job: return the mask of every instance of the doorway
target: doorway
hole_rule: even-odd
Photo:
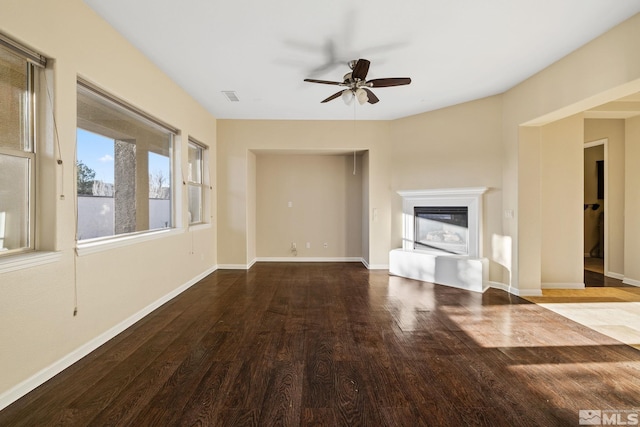
[[[607,257],[608,253],[607,236],[606,205],[607,147],[608,139],[604,139],[596,141],[585,143],[584,148],[584,274],[585,286],[605,286],[605,273],[608,269]]]

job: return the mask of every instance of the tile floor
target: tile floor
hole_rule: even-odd
[[[526,299],[565,317],[603,334],[640,350],[640,288],[634,287],[597,287],[578,290],[559,290],[551,289],[543,290],[543,297],[527,297]]]

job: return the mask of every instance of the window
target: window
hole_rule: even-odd
[[[77,179],[77,240],[83,240],[110,237],[173,227],[172,146],[176,130],[84,81],[79,79],[77,94],[77,152],[76,157]]]
[[[35,172],[36,164],[35,135],[36,131],[35,114],[35,101],[37,75],[45,64],[45,59],[1,35],[0,36],[0,256],[27,251],[35,249]]]
[[[206,149],[204,146],[190,138],[188,146],[188,200],[189,224],[197,224],[205,222],[205,215],[204,202],[206,197],[204,179],[205,163],[204,165]]]

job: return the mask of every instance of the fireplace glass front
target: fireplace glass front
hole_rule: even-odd
[[[414,249],[435,249],[454,254],[468,255],[468,207],[464,206],[427,206],[423,207],[414,207]]]

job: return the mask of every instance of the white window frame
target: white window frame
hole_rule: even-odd
[[[186,179],[187,189],[187,207],[190,205],[189,194],[190,196],[189,187],[195,187],[200,189],[201,211],[201,216],[200,221],[192,221],[191,215],[188,215],[189,227],[195,227],[203,225],[207,225],[210,223],[209,194],[210,186],[208,156],[209,158],[209,148],[204,144],[189,136],[188,141],[188,150],[194,147],[199,150],[201,154],[200,163],[200,170],[201,182],[199,183],[190,180],[188,174]],[[189,162],[189,157],[187,154],[187,166]]]
[[[78,77],[77,84],[78,88],[89,92],[116,106],[124,109],[135,115],[142,121],[163,129],[172,134],[170,163],[172,168],[171,175],[171,205],[172,225],[164,229],[141,230],[130,233],[123,233],[91,239],[77,240],[76,246],[78,255],[82,255],[99,252],[128,245],[181,233],[185,231],[180,227],[180,218],[177,212],[179,192],[176,185],[176,177],[179,170],[176,161],[179,145],[179,130],[163,121],[112,95],[85,79]]]
[[[11,156],[27,160],[28,166],[27,202],[28,206],[25,210],[27,217],[27,244],[23,247],[11,249],[5,248],[3,244],[6,230],[5,216],[0,213],[0,257],[5,257],[36,251],[36,170],[37,164],[36,156],[38,121],[36,113],[36,96],[39,92],[37,73],[42,72],[38,67],[43,68],[46,64],[46,59],[35,52],[0,34],[0,48],[13,54],[25,61],[27,81],[27,94],[24,108],[26,123],[22,122],[25,132],[25,138],[23,142],[24,150],[16,149],[0,146],[0,155]]]

